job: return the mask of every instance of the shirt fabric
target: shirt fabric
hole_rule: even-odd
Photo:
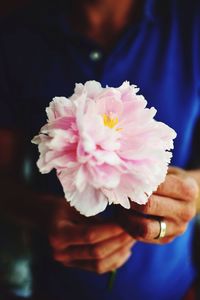
[[[167,1],[145,0],[141,17],[137,22],[130,25],[109,53],[104,52],[97,44],[75,32],[68,23],[62,8],[51,3],[44,9],[37,5],[3,21],[0,34],[0,105],[1,109],[0,126],[6,128],[18,128],[23,131],[27,141],[27,156],[30,160],[31,172],[31,178],[30,183],[35,190],[62,194],[62,190],[56,179],[55,174],[39,175],[35,165],[38,155],[36,147],[30,144],[31,139],[45,122],[45,108],[54,96],[70,96],[73,92],[75,83],[94,79],[100,81],[103,86],[107,85],[116,87],[126,80],[139,86],[141,92],[148,101],[148,107],[154,106],[158,110],[156,119],[164,122],[176,130],[177,136],[173,153],[172,165],[185,168],[192,162],[198,163],[198,154],[193,145],[198,145],[199,135],[195,130],[199,118],[200,110],[199,88],[200,79],[200,1],[194,0],[171,0]],[[191,222],[186,232],[171,243],[163,246],[146,244],[139,242],[133,247],[132,256],[125,265],[118,270],[114,287],[112,291],[108,290],[107,285],[110,274],[99,275],[81,270],[65,268],[52,260],[44,251],[37,270],[38,286],[52,299],[62,300],[67,299],[100,300],[142,300],[151,299],[166,300],[171,299],[177,300],[182,298],[194,280],[196,272],[192,260],[192,244],[193,222]]]

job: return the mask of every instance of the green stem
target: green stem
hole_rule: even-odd
[[[109,278],[108,287],[109,291],[112,291],[116,277],[117,273],[117,270],[113,270],[115,271],[112,271]]]

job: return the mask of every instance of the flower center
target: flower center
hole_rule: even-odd
[[[106,126],[110,128],[114,128],[118,123],[119,122],[118,117],[112,117],[112,115],[103,114],[102,118],[103,117],[104,126]]]

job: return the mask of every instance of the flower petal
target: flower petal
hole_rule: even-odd
[[[77,189],[72,192],[67,191],[69,190],[65,190],[65,197],[70,204],[72,206],[76,208],[81,214],[86,216],[87,217],[93,216],[96,215],[101,212],[104,211],[108,203],[108,201],[106,197],[101,191],[96,189],[91,186],[88,185],[83,192],[80,193]]]

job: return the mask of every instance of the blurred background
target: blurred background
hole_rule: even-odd
[[[3,17],[7,15],[16,9],[19,8],[29,2],[31,1],[27,0],[9,0],[5,1],[5,0],[0,2],[0,17]]]
[[[33,279],[32,270],[33,254],[31,250],[32,246],[30,228],[20,224],[11,217],[5,214],[3,210],[0,213],[0,300],[5,300],[37,299],[40,300],[40,296],[33,295]],[[19,9],[22,8],[30,2],[29,0],[8,0],[4,1],[0,1],[0,20],[2,20]],[[3,149],[0,150],[0,165],[3,165],[5,157]],[[3,139],[5,143],[9,142],[6,136],[0,135],[1,142]]]
[[[39,300],[45,300],[45,299],[35,295],[35,285],[33,273],[34,258],[36,254],[33,251],[32,242],[31,238],[33,234],[30,228],[22,224],[19,224],[9,216],[5,216],[3,211],[0,214],[0,300],[34,299]],[[21,8],[32,0],[1,0],[0,5],[0,20],[11,14],[17,9]],[[200,256],[198,252],[200,248],[200,229],[199,231],[198,221],[194,241],[194,260],[197,265],[200,266]],[[200,295],[198,293],[195,299],[200,299]],[[194,295],[191,295],[191,299],[193,299]],[[4,138],[1,135],[0,138]],[[28,166],[24,166],[25,169]]]

